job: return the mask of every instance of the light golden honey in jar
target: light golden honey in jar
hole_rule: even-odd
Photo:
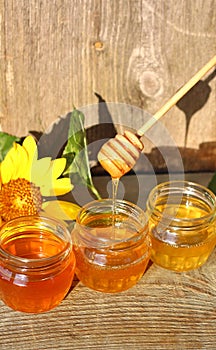
[[[0,296],[3,302],[13,309],[16,310],[29,313],[36,313],[48,311],[56,306],[61,302],[68,292],[71,286],[74,274],[75,266],[75,259],[72,247],[71,237],[69,232],[64,224],[57,220],[42,216],[28,216],[11,220],[1,227],[0,234]]]
[[[216,245],[216,199],[214,194],[209,190],[201,185],[185,181],[171,181],[157,185],[150,193],[147,202],[147,212],[149,216],[149,222],[150,234],[152,242],[152,251],[151,258],[153,262],[165,268],[181,272],[184,271],[198,268],[205,263]]]
[[[111,293],[124,291],[135,285],[142,276],[147,266],[150,256],[150,240],[148,232],[148,225],[146,215],[140,208],[133,204],[125,201],[119,200],[115,200],[115,213],[113,209],[114,202],[110,199],[106,199],[92,202],[83,207],[78,215],[75,227],[72,233],[73,245],[76,258],[76,275],[83,284],[92,289],[99,291]]]

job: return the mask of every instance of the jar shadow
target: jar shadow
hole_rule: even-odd
[[[70,294],[80,281],[76,275],[75,273],[73,281],[69,290],[65,297],[66,299],[69,294]]]

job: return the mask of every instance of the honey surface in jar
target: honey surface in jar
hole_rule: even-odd
[[[205,263],[215,246],[216,241],[215,234],[215,224],[212,222],[205,223],[206,218],[210,212],[208,207],[198,200],[193,199],[188,202],[186,201],[179,205],[156,204],[155,207],[159,212],[165,212],[170,219],[169,225],[165,228],[162,224],[158,230],[159,221],[153,220],[150,219],[150,232],[152,243],[152,250],[151,259],[157,264],[163,267],[177,271],[184,271],[197,268]],[[194,225],[194,221],[199,220],[198,226]],[[187,226],[185,226],[185,218],[187,218]],[[171,217],[175,218],[173,223]]]
[[[11,263],[1,258],[0,267],[0,291],[2,300],[9,306],[14,309],[19,311],[35,313],[47,311],[58,305],[67,293],[71,285],[73,279],[75,266],[75,259],[72,251],[67,251],[70,243],[65,241],[48,230],[37,228],[32,228],[27,230],[18,230],[13,234],[5,232],[1,242],[1,250],[12,257]],[[13,264],[13,258],[17,260],[16,264]],[[47,263],[44,265],[44,260]]]

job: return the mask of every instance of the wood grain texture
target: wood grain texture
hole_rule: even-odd
[[[196,270],[183,273],[177,273],[163,269],[152,264],[136,286],[125,292],[114,294],[108,294],[92,291],[82,285],[79,281],[75,280],[71,291],[60,305],[51,311],[43,314],[35,315],[13,312],[0,301],[0,348],[6,350],[74,350],[92,349],[97,350],[125,350],[129,348],[135,350],[215,350],[216,328],[216,250],[204,266]],[[123,180],[126,187],[130,184],[127,195],[130,200],[136,201],[136,194],[132,185],[136,177],[125,176]],[[212,174],[187,174],[187,180],[195,181],[206,185]],[[155,184],[152,178],[141,176],[138,180],[147,184],[149,188]],[[104,188],[104,182],[106,177],[96,178],[97,184]],[[166,181],[168,176],[162,175],[158,177],[158,181]]]
[[[60,115],[64,115],[75,106],[81,108],[98,102],[95,92],[99,93],[107,102],[124,103],[140,108],[154,114],[165,101],[216,53],[216,4],[215,0],[150,1],[146,0],[110,0],[106,1],[92,0],[56,0],[50,1],[0,0],[0,23],[1,27],[0,38],[0,110],[1,126],[3,130],[18,135],[25,135],[30,130],[46,130]],[[194,114],[190,122],[187,143],[188,147],[196,147],[203,142],[216,140],[216,120],[215,116],[216,98],[216,79],[211,78],[207,84],[211,90],[205,105]],[[184,145],[186,122],[184,112],[175,106],[163,119],[163,123],[178,145]],[[141,127],[143,120],[120,114],[117,121],[135,128]],[[98,114],[86,120],[87,125],[98,123]],[[145,139],[146,149],[151,148],[151,142]]]

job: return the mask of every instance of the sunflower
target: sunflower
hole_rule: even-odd
[[[66,158],[60,158],[53,160],[49,157],[38,159],[38,151],[36,143],[32,136],[27,136],[24,140],[22,145],[15,142],[0,165],[0,217],[3,222],[8,221],[16,217],[28,215],[35,215],[44,210],[55,215],[65,220],[74,220],[80,207],[76,204],[54,200],[49,202],[47,199],[54,196],[63,195],[71,191],[73,188],[69,178],[59,178],[62,174],[66,165]]]

